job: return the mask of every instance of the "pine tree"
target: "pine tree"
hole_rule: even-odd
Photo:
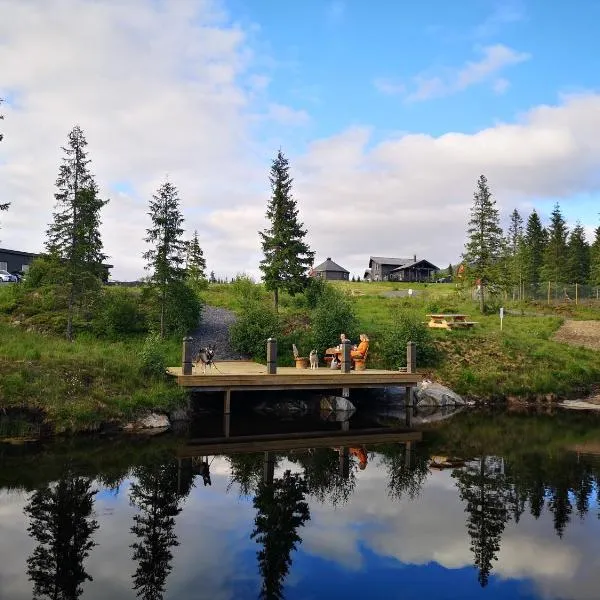
[[[38,543],[27,561],[27,573],[33,584],[33,598],[38,599],[46,597],[53,600],[74,600],[83,594],[82,584],[93,579],[85,570],[84,561],[95,544],[91,538],[98,525],[92,517],[95,491],[91,489],[91,480],[68,472],[55,484],[46,486],[36,491],[24,509],[29,518],[28,534]]]
[[[262,240],[262,247],[265,258],[261,261],[260,266],[267,289],[273,291],[275,308],[278,309],[280,288],[293,295],[304,290],[308,283],[307,272],[314,260],[314,253],[304,241],[307,232],[303,229],[303,225],[298,219],[298,209],[292,194],[292,179],[289,174],[289,163],[280,149],[272,164],[270,175],[272,195],[266,214],[272,226],[259,233]]]
[[[595,235],[593,243],[590,250],[590,283],[596,286],[600,286],[600,226],[595,229]]]
[[[8,209],[10,205],[10,203],[0,203],[0,211],[4,211]],[[3,135],[1,131],[0,133],[0,142],[2,141],[4,136]],[[4,119],[4,115],[0,114],[0,121]],[[2,104],[3,100],[4,99],[0,98],[0,105]]]
[[[206,283],[206,261],[202,250],[199,244],[198,232],[194,230],[194,237],[186,245],[186,278],[191,285],[196,291],[205,287]]]
[[[67,330],[66,335],[70,341],[73,337],[73,320],[75,309],[87,294],[97,291],[102,280],[104,269],[102,263],[106,258],[102,251],[103,247],[99,229],[100,225],[100,210],[109,201],[98,198],[98,189],[93,177],[89,170],[90,161],[85,150],[87,142],[80,127],[76,125],[68,135],[68,146],[62,148],[65,153],[56,183],[58,190],[55,194],[56,204],[53,220],[47,231],[46,247],[50,255],[60,266],[68,300]]]
[[[468,238],[463,256],[473,277],[480,280],[480,292],[479,296],[481,313],[485,311],[484,292],[486,286],[497,281],[499,265],[503,251],[503,234],[500,224],[498,211],[490,190],[485,176],[481,175],[478,179],[468,229]]]
[[[588,281],[590,274],[590,248],[585,238],[585,230],[578,221],[575,227],[574,227],[569,236],[567,248],[567,264],[568,282],[573,283],[582,284]]]
[[[560,209],[558,202],[554,207],[547,235],[547,242],[544,255],[544,262],[542,270],[542,275],[546,281],[554,282],[556,290],[558,288],[558,283],[566,283],[569,278],[567,270],[567,246],[568,230]]]
[[[524,278],[534,297],[538,294],[541,281],[542,269],[547,238],[547,234],[542,225],[537,213],[534,209],[528,218],[523,241],[523,266]]]
[[[508,284],[513,289],[518,285],[520,295],[523,273],[523,220],[517,209],[514,209],[510,216],[506,242],[507,258]]]
[[[447,270],[447,273],[449,277],[453,277],[454,273],[452,264],[450,263]]]
[[[185,250],[185,243],[183,239],[183,217],[179,208],[179,199],[177,190],[171,182],[166,182],[160,186],[149,205],[149,215],[152,221],[152,227],[147,230],[147,236],[145,240],[152,247],[142,255],[147,262],[146,269],[151,271],[150,286],[158,298],[160,329],[160,335],[164,338],[169,325],[167,321],[167,308],[171,286],[177,282],[182,282],[185,278],[185,271],[183,267]]]

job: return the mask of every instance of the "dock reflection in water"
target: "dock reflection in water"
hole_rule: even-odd
[[[462,414],[434,429],[408,428],[398,420],[389,427],[376,426],[368,415],[347,424],[306,418],[299,431],[287,420],[278,433],[275,418],[253,433],[250,419],[238,428],[239,434],[224,438],[219,430],[202,438],[199,425],[190,439],[168,436],[147,440],[118,438],[27,450],[2,447],[0,478],[0,536],[2,598],[180,598],[401,598],[593,598],[600,581],[594,551],[598,534],[597,499],[600,463],[592,454],[563,451],[543,452],[522,447],[502,454],[490,443],[487,453],[466,454],[461,433],[486,422],[486,416]]]

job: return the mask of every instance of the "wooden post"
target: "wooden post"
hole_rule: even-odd
[[[551,289],[551,285],[550,281],[548,281],[548,285],[547,300],[547,304],[550,305]]]
[[[230,428],[231,406],[231,390],[226,390],[224,393],[224,437],[229,439],[230,435]]]
[[[578,303],[578,283],[575,283],[575,300],[576,306]]]
[[[268,485],[273,485],[274,476],[275,460],[273,454],[265,450],[263,458],[263,482]]]
[[[193,337],[183,337],[182,356],[182,375],[191,375],[193,367],[193,347],[192,349]]]
[[[344,340],[341,345],[342,354],[341,357],[341,369],[342,373],[349,373],[351,369],[351,364],[350,343],[348,340]]]
[[[416,373],[416,344],[413,342],[408,342],[407,345],[407,350],[406,350],[407,362],[406,373]]]
[[[267,341],[267,374],[277,374],[277,341],[273,338],[269,338]]]
[[[345,447],[339,450],[339,472],[340,476],[344,479],[348,479],[349,477],[350,468],[349,449]]]

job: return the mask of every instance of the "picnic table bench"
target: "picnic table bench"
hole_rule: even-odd
[[[473,321],[467,321],[468,315],[464,314],[448,313],[437,313],[435,314],[431,314],[425,315],[429,317],[428,326],[431,328],[440,328],[452,330],[458,328],[470,328],[479,322]]]

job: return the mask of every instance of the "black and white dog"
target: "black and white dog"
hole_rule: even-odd
[[[194,362],[196,367],[201,361],[203,368],[203,374],[205,374],[207,366],[210,368],[216,367],[214,363],[215,347],[212,345],[208,345],[207,347],[199,349],[195,357]]]

